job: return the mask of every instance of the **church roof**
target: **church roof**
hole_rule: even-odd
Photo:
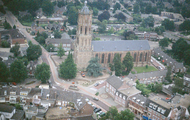
[[[90,14],[89,8],[86,6],[87,2],[85,0],[85,6],[82,7],[84,8],[82,8],[80,13],[83,14]]]
[[[96,52],[111,51],[129,51],[144,50],[150,50],[150,46],[148,42],[148,40],[118,40],[116,41],[92,41],[93,51]]]

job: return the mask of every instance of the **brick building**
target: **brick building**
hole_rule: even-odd
[[[150,63],[151,56],[151,52],[149,44],[147,40],[128,40],[108,41],[92,41],[91,29],[92,21],[92,11],[90,11],[86,5],[79,11],[78,18],[78,27],[77,29],[76,40],[74,44],[74,59],[78,69],[83,69],[83,70],[88,66],[88,62],[91,58],[92,57],[97,57],[101,60],[99,62],[104,66],[108,66],[108,63],[112,63],[114,57],[116,53],[119,53],[122,61],[128,51],[129,51],[134,59],[134,65],[136,66],[140,66],[146,65]]]

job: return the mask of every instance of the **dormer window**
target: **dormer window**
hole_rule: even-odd
[[[118,92],[116,92],[116,96],[118,96]]]
[[[5,89],[4,94],[5,95],[7,95],[7,91]]]
[[[121,93],[119,97],[122,98],[122,94]]]
[[[123,96],[123,100],[125,100],[125,98],[127,97]]]

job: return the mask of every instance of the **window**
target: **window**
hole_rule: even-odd
[[[136,60],[136,52],[134,55],[134,63]]]
[[[123,96],[123,100],[125,100],[125,96]]]
[[[101,63],[104,63],[104,54],[102,54],[102,59]]]
[[[118,92],[116,92],[116,96],[118,96]]]
[[[145,61],[147,61],[147,52],[145,55]]]
[[[85,27],[85,36],[87,33],[87,27]]]
[[[107,82],[106,86],[109,87],[109,84]]]
[[[140,55],[140,61],[142,61],[142,52]]]
[[[82,25],[81,27],[80,34],[82,34]]]
[[[119,97],[122,98],[122,94],[121,93]]]
[[[109,52],[108,57],[108,63],[110,63],[111,55]]]

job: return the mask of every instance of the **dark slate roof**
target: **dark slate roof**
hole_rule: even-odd
[[[16,107],[11,106],[7,104],[0,104],[0,112],[3,112],[12,113],[15,108]]]
[[[116,89],[118,89],[122,86],[123,82],[120,78],[114,75],[113,75],[109,77],[106,81],[112,86]]]
[[[24,118],[24,111],[22,110],[16,110],[15,114],[12,116],[11,120],[22,120],[20,119]]]
[[[75,103],[75,104],[79,110],[83,107],[86,103],[84,99],[80,93],[78,93],[70,91],[63,91],[52,89],[43,89],[42,99],[46,99],[47,98],[47,94],[49,94],[49,98],[50,100],[54,99],[58,100],[71,102]],[[77,99],[81,99],[82,104],[79,106],[77,102]]]
[[[13,53],[7,52],[1,52],[0,50],[0,56],[2,57],[6,57],[13,56]]]
[[[54,39],[48,38],[45,40],[47,44],[71,44],[72,43],[71,39]]]
[[[168,117],[169,114],[171,109],[166,108],[166,107],[159,104],[149,99],[148,98],[145,104],[148,108],[153,110],[163,115],[166,117]],[[167,110],[163,113],[165,114],[163,114],[157,111],[158,107],[160,107],[162,109]],[[155,105],[157,105],[156,109],[154,110],[154,109],[149,107],[149,104],[152,103]]]
[[[90,14],[89,8],[85,5],[81,10],[80,13],[83,14]]]
[[[118,40],[116,41],[92,41],[92,45],[94,53],[95,52],[111,51],[129,51],[150,50],[150,46],[148,42],[148,40]]]
[[[23,88],[19,87],[14,87],[6,86],[8,87],[4,87],[0,88],[0,96],[7,96],[5,95],[4,94],[5,90],[8,96],[9,94],[10,96],[10,92],[16,92],[16,95],[20,95],[20,92],[28,92],[29,93],[31,89],[30,88],[26,88],[22,87]]]

